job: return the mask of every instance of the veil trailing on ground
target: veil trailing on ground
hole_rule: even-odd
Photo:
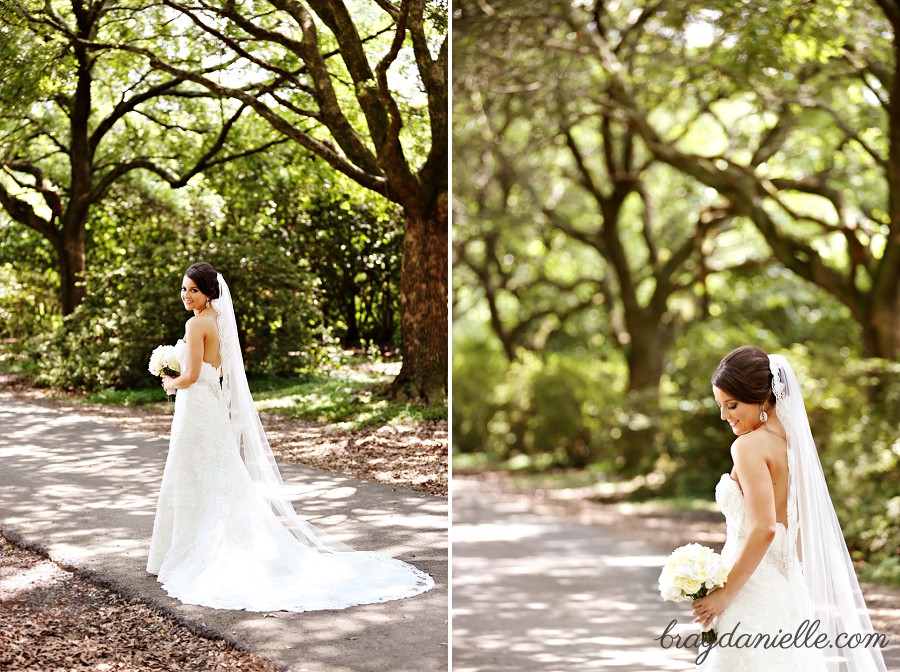
[[[799,523],[798,549],[805,581],[820,627],[810,641],[819,633],[825,633],[834,648],[823,648],[827,672],[884,672],[886,668],[880,648],[866,644],[867,636],[873,633],[872,625],[831,499],[813,437],[798,381],[790,365],[782,355],[770,355],[769,359],[776,399],[776,412],[786,431],[790,472],[788,514],[790,524]],[[851,645],[838,648],[843,642]]]
[[[290,500],[284,494],[284,484],[252,398],[249,388],[243,361],[231,293],[222,275],[218,273],[219,297],[211,302],[216,313],[222,363],[222,386],[228,406],[231,428],[247,469],[253,482],[261,491],[284,526],[304,545],[326,553],[352,551],[353,549],[316,528],[297,515]]]

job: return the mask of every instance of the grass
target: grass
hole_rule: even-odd
[[[532,483],[537,488],[580,487],[594,483],[603,470],[599,465],[593,465],[586,470],[570,469],[552,469],[553,457],[548,453],[531,456],[521,454],[503,461],[490,453],[453,453],[453,467],[461,473],[501,472],[507,474],[510,482]]]
[[[286,417],[335,424],[345,429],[355,429],[369,426],[415,424],[448,418],[446,405],[427,406],[414,402],[387,399],[386,390],[393,376],[358,366],[346,365],[329,372],[295,378],[265,378],[250,380],[250,386],[257,408]],[[124,406],[165,403],[161,390],[155,388],[132,390],[106,390],[88,394],[80,398],[82,402]]]
[[[447,420],[447,409],[445,405],[428,406],[415,402],[400,401],[388,399],[385,393],[392,376],[350,368],[342,368],[325,375],[310,376],[300,381],[272,379],[251,383],[257,408],[287,417],[327,422],[350,428],[389,424],[415,424],[435,420]]]
[[[138,406],[157,403],[166,401],[162,388],[156,387],[151,389],[119,390],[109,389],[87,394],[75,400],[85,403],[118,406]]]
[[[644,515],[661,515],[699,511],[715,513],[721,515],[717,504],[713,500],[681,496],[682,497],[662,497],[652,501],[636,502],[624,502],[619,505],[626,511]]]

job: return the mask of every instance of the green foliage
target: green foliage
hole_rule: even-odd
[[[897,409],[900,402],[900,365],[879,360],[865,360],[860,362],[851,361],[823,401],[819,417],[826,416],[832,421],[825,466],[829,471],[829,484],[843,530],[854,559],[869,561],[871,580],[900,585],[900,461],[900,439],[897,434]]]
[[[291,198],[283,200],[278,212],[290,234],[290,243],[298,256],[308,259],[311,269],[321,281],[322,309],[325,318],[345,347],[356,348],[362,343],[374,344],[385,350],[399,348],[400,296],[399,286],[403,225],[402,213],[396,206],[367,194],[317,191],[304,208],[298,208]]]
[[[545,358],[529,357],[521,364],[515,364],[502,394],[513,445],[528,453],[533,453],[537,447],[542,447],[552,455],[554,464],[582,468],[593,462],[609,458],[608,448],[615,443],[610,440],[609,428],[600,412],[601,406],[605,406],[602,391],[613,391],[615,386],[609,385],[608,367],[590,366],[592,358],[584,354],[552,353]]]
[[[0,75],[0,100],[5,117],[26,112],[30,98],[37,92],[45,92],[52,89],[56,66],[53,49],[35,48],[35,41],[28,31],[20,9],[15,7],[9,2],[0,3],[0,61],[4,64],[3,71]]]
[[[65,318],[61,327],[55,332],[37,335],[26,344],[26,352],[34,364],[34,380],[39,384],[70,389],[92,389],[130,385],[147,385],[153,382],[146,365],[153,347],[165,342],[174,342],[182,317],[174,309],[166,310],[162,307],[172,303],[172,281],[179,277],[171,259],[168,264],[148,264],[149,256],[135,258],[133,263],[109,271],[94,273],[89,280],[91,289],[84,303],[73,313]]]
[[[399,346],[400,330],[399,280],[404,217],[397,206],[347,179],[322,162],[313,160],[304,152],[291,145],[282,146],[265,156],[257,155],[238,160],[211,173],[208,177],[223,202],[219,226],[224,230],[247,231],[275,238],[296,261],[307,265],[318,281],[321,310],[326,324],[345,347],[353,348],[372,343],[385,352]]]
[[[203,50],[204,33],[188,22],[176,22],[166,8],[127,3],[107,11],[81,14],[68,3],[3,3],[0,7],[0,58],[5,65],[0,80],[0,159],[0,187],[10,192],[0,213],[24,226],[32,226],[48,239],[57,238],[59,244],[83,222],[85,212],[103,200],[108,184],[143,168],[174,184],[180,175],[215,155],[214,140],[221,137],[223,149],[236,155],[273,134],[258,133],[262,126],[242,116],[231,131],[245,141],[238,145],[219,133],[238,106],[230,100],[218,100],[198,89],[153,69],[146,58],[106,46],[86,47],[79,65],[81,31],[89,31],[95,44],[137,41],[144,28],[165,46],[175,64],[181,64],[175,54],[187,55],[188,68]],[[22,214],[24,202],[41,223]],[[22,199],[16,208],[10,205],[11,198]],[[78,94],[89,86],[90,98]]]
[[[53,332],[59,326],[57,280],[52,274],[17,269],[11,264],[0,264],[0,339],[8,340],[15,345],[37,331]]]
[[[161,228],[144,232],[146,237],[128,243],[117,263],[102,271],[94,271],[88,279],[88,296],[55,334],[39,335],[30,341],[27,348],[36,364],[35,379],[42,384],[78,390],[153,386],[156,382],[146,369],[152,349],[162,343],[172,343],[184,334],[184,323],[189,317],[180,302],[180,286],[184,271],[193,261],[209,261],[223,274],[233,294],[246,367],[250,374],[291,375],[310,370],[320,360],[326,341],[311,277],[268,238],[220,237],[205,242]]]
[[[498,411],[497,386],[508,376],[509,366],[496,341],[481,334],[468,334],[460,332],[454,335],[452,366],[453,391],[452,417],[454,450],[463,453],[489,453],[506,454],[506,450],[500,448],[503,444],[496,427],[490,424],[494,415]]]
[[[417,423],[447,419],[446,407],[436,406],[427,407],[413,402],[404,404],[386,398],[383,393],[392,376],[381,372],[368,361],[342,359],[331,364],[329,369],[320,368],[317,373],[306,374],[290,378],[276,377],[252,378],[250,385],[258,409],[287,417],[334,424],[346,429],[355,429],[372,426]],[[125,405],[164,404],[160,390],[154,388],[120,390],[106,389],[85,395],[80,400],[86,403]]]
[[[491,340],[465,336],[454,339],[453,376],[453,434],[454,450],[465,453],[488,453],[497,462],[520,456],[542,457],[532,464],[539,468],[568,467],[582,468],[595,463],[611,468],[621,461],[621,447],[617,442],[623,435],[617,418],[622,415],[624,363],[619,360],[608,360],[588,352],[548,352],[543,355],[529,354],[520,361],[509,363]]]

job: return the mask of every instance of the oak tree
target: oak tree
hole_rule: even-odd
[[[448,208],[448,44],[446,7],[439,2],[379,0],[373,4],[325,0],[261,0],[249,3],[164,0],[164,5],[182,21],[203,32],[210,43],[193,64],[175,62],[164,43],[156,42],[149,25],[143,38],[112,40],[103,44],[143,57],[154,70],[201,86],[213,94],[240,102],[266,120],[272,128],[363,186],[402,206],[404,215],[400,296],[403,365],[393,385],[393,393],[430,400],[442,399],[447,386]],[[226,72],[207,73],[203,63],[229,63]]]
[[[215,100],[206,89],[188,83],[185,78],[153,70],[140,58],[99,43],[135,34],[137,21],[152,24],[159,38],[181,62],[190,62],[190,41],[199,37],[171,30],[164,11],[152,4],[81,0],[42,3],[18,0],[0,5],[0,29],[5,60],[0,88],[0,205],[8,218],[33,230],[50,243],[56,254],[60,283],[60,302],[64,316],[71,313],[85,297],[85,250],[90,211],[118,181],[136,170],[148,171],[175,188],[185,185],[192,177],[220,163],[266,149],[283,140],[276,136],[251,146],[234,146],[229,138],[248,107],[230,100]],[[221,62],[202,69],[206,75],[228,66]]]

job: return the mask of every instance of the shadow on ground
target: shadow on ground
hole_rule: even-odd
[[[198,627],[217,632],[294,670],[423,671],[447,669],[447,501],[441,498],[292,465],[282,466],[282,474],[296,499],[295,506],[305,518],[356,549],[383,552],[413,564],[433,575],[437,585],[432,591],[412,599],[327,612],[257,614],[184,605],[167,597],[145,567],[157,496],[168,442],[136,431],[128,431],[30,404],[1,400],[0,411],[0,528],[43,549],[56,561],[97,577],[124,593],[151,601]]]
[[[477,492],[477,484],[464,481],[454,483],[453,508],[453,672],[489,671],[614,670],[623,672],[676,671],[693,670],[696,650],[660,647],[659,638],[672,618],[679,621],[675,631],[684,636],[697,630],[691,625],[687,606],[661,602],[657,588],[659,569],[669,551],[592,526],[582,525],[560,517],[534,514],[523,501],[493,501]]]

